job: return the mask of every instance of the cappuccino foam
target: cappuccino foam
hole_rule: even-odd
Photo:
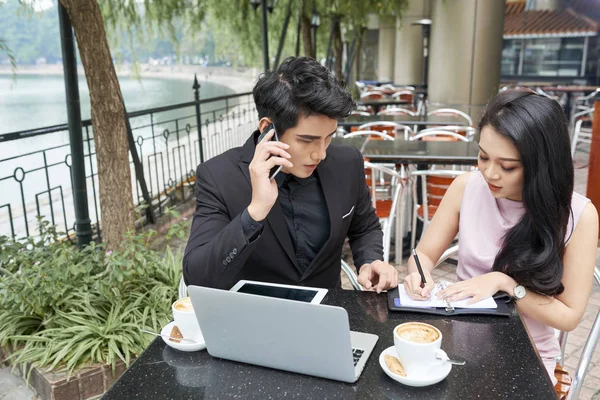
[[[408,323],[410,324],[405,324],[397,328],[396,332],[398,336],[405,340],[412,342],[419,343],[430,343],[436,341],[440,336],[439,332],[433,327],[429,325],[421,323]]]
[[[186,297],[175,302],[174,307],[176,310],[184,312],[193,312],[194,310],[191,301],[189,297]]]

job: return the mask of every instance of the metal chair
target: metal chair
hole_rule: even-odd
[[[422,140],[449,141],[458,141],[469,142],[468,138],[464,136],[454,132],[438,129],[431,129],[426,131],[421,131],[415,135],[409,138],[410,141]]]
[[[363,100],[380,100],[385,98],[385,94],[381,92],[377,91],[368,91],[360,94],[360,99]]]
[[[402,115],[415,116],[416,114],[415,112],[408,109],[403,108],[399,107],[391,107],[382,110],[377,113],[378,116],[385,115]]]
[[[413,179],[412,185],[413,203],[413,209],[411,235],[411,248],[415,247],[416,240],[417,220],[422,221],[423,227],[421,235],[425,232],[430,221],[433,217],[442,199],[453,180],[458,176],[466,172],[458,170],[433,170],[419,170],[411,172],[411,178],[416,177],[421,177],[421,201],[420,203],[417,194],[417,179]]]
[[[476,128],[471,126],[447,125],[449,126],[438,126],[430,128],[420,130],[419,133],[424,133],[436,131],[448,131],[453,132],[465,137],[470,141],[472,141],[476,133]]]
[[[570,115],[573,115],[578,112],[593,107],[593,101],[600,92],[600,88],[598,88],[588,95],[580,96],[575,97],[572,102]]]
[[[592,132],[591,128],[583,127],[583,123],[588,119],[593,119],[594,113],[594,108],[589,108],[582,111],[578,112],[573,115],[572,121],[576,121],[572,129],[573,135],[572,134],[571,151],[572,157],[574,157],[578,143],[584,143],[591,144]]]
[[[562,385],[562,390],[566,389],[566,393],[560,394],[558,398],[570,400],[578,399],[594,352],[600,338],[600,310],[596,315],[588,337],[584,345],[575,373],[571,376],[567,375],[567,383],[558,381],[560,382],[556,386]],[[568,332],[560,332],[559,339],[561,350],[561,354],[557,364],[558,371],[558,365],[562,366],[568,336]],[[595,266],[594,275],[595,282],[600,286],[600,270]]]
[[[403,227],[403,199],[403,193],[406,187],[407,179],[402,172],[397,171],[381,164],[374,164],[367,161],[364,164],[367,183],[371,191],[371,196],[372,202],[378,217],[382,223],[384,261],[389,263],[389,257],[391,242],[391,229],[395,222]],[[396,221],[398,213],[400,215],[399,222]],[[402,238],[400,238],[400,250],[402,247]]]
[[[412,103],[414,98],[414,90],[410,90],[403,89],[395,91],[392,95],[391,95],[393,99],[403,100]]]
[[[353,110],[350,115],[353,116],[369,116],[373,115],[371,113],[367,111]]]
[[[360,125],[357,129],[357,131],[369,130],[382,132],[390,136],[397,137],[398,133],[403,132],[404,140],[408,140],[408,138],[414,135],[413,129],[406,125],[394,122],[384,121],[377,121],[375,122],[371,122]]]
[[[467,121],[469,126],[473,126],[473,122],[470,116],[467,114],[459,110],[450,108],[443,108],[435,110],[434,110],[427,113],[428,116],[433,116],[437,115],[441,116],[445,115],[462,117],[463,118]]]

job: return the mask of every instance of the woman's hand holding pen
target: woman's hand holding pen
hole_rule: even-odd
[[[426,283],[421,287],[422,280],[419,272],[414,272],[407,275],[405,279],[403,284],[405,289],[407,293],[412,299],[417,300],[426,300],[430,298],[430,294],[434,287],[434,280],[429,271],[423,269],[423,273],[425,277]]]

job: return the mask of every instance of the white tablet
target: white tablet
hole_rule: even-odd
[[[244,293],[279,298],[305,302],[316,304],[320,304],[327,292],[327,289],[301,286],[279,284],[246,280],[241,280],[229,290]]]

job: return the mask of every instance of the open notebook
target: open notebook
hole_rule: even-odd
[[[467,304],[470,299],[452,302],[436,298],[436,294],[452,283],[445,281],[441,281],[436,284],[429,300],[421,301],[411,299],[406,292],[403,285],[399,283],[398,288],[388,291],[388,308],[393,311],[400,311],[417,312],[444,315],[475,314],[489,314],[494,315],[509,316],[512,311],[506,304],[506,300],[511,300],[505,296],[497,298],[489,297],[471,305]]]
[[[405,290],[404,286],[400,283],[398,286],[400,297],[400,302],[403,306],[410,307],[416,307],[421,308],[428,307],[457,308],[468,308],[479,309],[483,308],[492,309],[496,309],[497,305],[493,298],[489,297],[473,304],[466,304],[469,302],[470,298],[454,302],[451,302],[437,298],[437,293],[453,283],[445,281],[441,281],[436,283],[432,292],[429,300],[421,301],[411,299]]]

